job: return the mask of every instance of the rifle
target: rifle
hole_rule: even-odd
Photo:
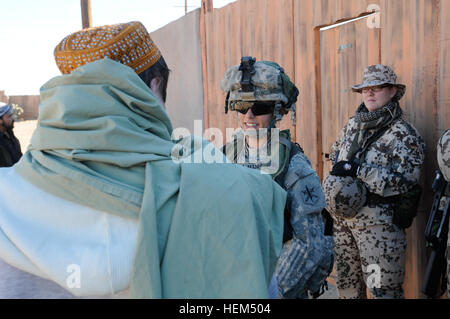
[[[435,194],[431,211],[427,224],[425,232],[425,237],[428,247],[431,247],[432,251],[429,258],[421,291],[430,298],[438,298],[443,295],[446,289],[446,281],[447,263],[445,254],[446,250],[449,224],[449,209],[450,199],[447,199],[444,208],[440,209],[440,204],[442,196],[448,196],[448,189],[450,185],[444,178],[441,172],[438,170],[432,187]]]

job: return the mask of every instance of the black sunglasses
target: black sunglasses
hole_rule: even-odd
[[[248,111],[250,109],[255,116],[263,115],[273,113],[274,109],[274,105],[273,103],[263,102],[236,102],[235,105],[235,110],[240,113],[245,115]]]

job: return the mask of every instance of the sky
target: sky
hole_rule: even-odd
[[[82,29],[80,0],[0,0],[0,12],[2,12],[0,20],[0,91],[5,91],[5,95],[38,95],[40,87],[50,79],[60,74],[53,57],[53,49],[66,35]],[[173,21],[182,17],[185,13],[185,0],[91,0],[92,22],[93,26],[97,26],[132,21],[141,21],[150,33]],[[200,8],[201,0],[188,0],[188,12]],[[214,8],[220,8],[236,0],[213,0]]]

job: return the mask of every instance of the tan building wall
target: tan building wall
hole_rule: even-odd
[[[185,16],[151,33],[151,36],[161,51],[168,66],[171,71],[169,78],[167,94],[166,108],[174,128],[183,127],[188,129],[194,135],[194,120],[203,120],[203,100],[201,44],[199,30],[200,10],[198,9],[189,13]]]
[[[40,96],[38,95],[24,95],[22,96],[10,96],[9,99],[9,103],[14,104],[16,104],[23,108],[24,112],[21,116],[21,119],[26,120],[34,120],[38,118],[38,108],[40,101]]]
[[[0,102],[2,102],[7,103],[8,99],[8,98],[5,93],[5,91],[1,90],[0,91]]]

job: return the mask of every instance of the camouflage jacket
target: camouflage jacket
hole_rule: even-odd
[[[357,172],[357,177],[363,182],[369,192],[385,197],[405,193],[413,184],[418,183],[425,156],[425,144],[422,138],[414,127],[402,118],[398,118],[391,125],[380,137],[369,146]],[[353,218],[345,220],[357,226],[363,226],[388,223],[392,223],[393,210],[391,204],[377,204],[363,207],[359,213]],[[347,156],[354,138],[359,129],[359,123],[352,117],[341,131],[336,141],[331,147],[330,158],[334,163],[343,160],[348,160]],[[332,216],[338,220],[339,217]]]
[[[308,291],[315,293],[319,291],[332,269],[334,255],[333,250],[333,240],[331,236],[324,236],[324,223],[321,213],[326,204],[319,177],[312,167],[309,160],[304,153],[300,152],[290,157],[288,169],[281,183],[283,188],[288,192],[286,205],[290,208],[290,221],[293,231],[293,238],[284,244],[275,270],[280,297],[285,298],[306,298]]]
[[[282,251],[275,270],[280,294],[282,298],[305,298],[308,290],[313,293],[318,292],[332,269],[333,261],[333,237],[324,235],[324,223],[321,213],[326,204],[318,175],[312,167],[308,158],[302,153],[298,153],[290,159],[289,167],[283,182],[283,187],[288,193],[287,204],[290,208],[291,214],[290,223],[293,229],[294,237],[283,245]]]

